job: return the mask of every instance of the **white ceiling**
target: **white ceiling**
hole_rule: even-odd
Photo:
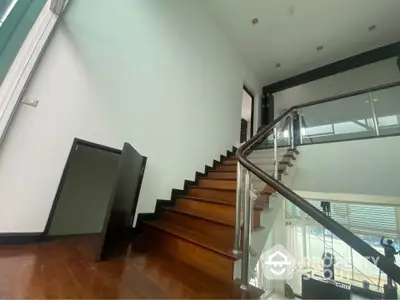
[[[400,0],[273,0],[202,0],[233,45],[242,56],[248,66],[258,78],[261,84],[266,85],[369,50],[395,42],[400,40]],[[256,16],[259,20],[259,24],[253,26],[252,21]],[[323,45],[324,49],[318,52],[315,50],[318,45]],[[373,31],[367,30],[374,23],[377,28]],[[282,63],[280,69],[274,66],[278,63]]]

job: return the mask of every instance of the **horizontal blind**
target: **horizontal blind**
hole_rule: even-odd
[[[371,229],[371,230],[384,233],[385,232],[397,232],[396,212],[394,207],[390,206],[359,205],[352,204],[348,205],[349,209],[349,217],[350,227],[356,229]]]
[[[286,218],[290,219],[293,218],[300,218],[300,209],[292,203],[290,201],[286,201]]]
[[[331,202],[331,217],[340,224],[353,232],[369,232],[372,234],[384,235],[388,233],[392,233],[397,235],[397,226],[396,211],[395,207],[391,206],[366,205],[362,204],[354,204],[335,202]],[[310,204],[311,204],[321,211],[322,211],[321,205],[321,201],[317,200],[309,200]],[[310,221],[314,221],[310,216],[306,216],[306,220]]]

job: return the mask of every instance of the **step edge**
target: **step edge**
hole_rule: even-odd
[[[199,189],[216,190],[221,191],[236,192],[236,188],[229,188],[215,187],[211,187],[195,186],[190,186],[189,189]]]
[[[208,202],[222,205],[229,206],[235,206],[235,204],[234,202],[230,202],[221,200],[206,198],[190,196],[181,195],[183,196],[177,196],[176,199],[182,198],[185,199],[185,198],[190,200],[202,202]]]
[[[211,222],[220,225],[228,227],[234,227],[234,224],[230,224],[226,222],[222,221],[206,216],[192,212],[184,211],[180,209],[173,207],[165,207],[162,209],[174,212],[180,214],[188,215],[189,216]]]
[[[226,178],[214,177],[216,178],[212,177],[199,177],[199,180],[212,180],[227,181],[235,181],[238,179],[236,178]]]
[[[181,239],[185,240],[189,242],[197,245],[208,250],[218,254],[229,258],[233,260],[236,260],[240,258],[232,253],[226,252],[223,250],[216,247],[213,247],[207,244],[207,245],[189,237],[180,235],[172,231],[166,229],[155,224],[150,221],[141,221],[142,223],[155,228],[162,231]]]

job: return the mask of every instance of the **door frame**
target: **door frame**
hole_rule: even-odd
[[[243,89],[251,98],[252,99],[251,104],[251,112],[250,129],[250,135],[249,139],[253,137],[254,135],[254,105],[255,99],[254,94],[245,86],[247,85],[243,85]]]
[[[55,197],[53,201],[52,205],[46,224],[45,228],[41,235],[43,240],[47,239],[48,233],[60,198],[61,194],[70,166],[71,162],[76,150],[79,145],[90,147],[107,151],[118,154],[122,154],[122,150],[117,149],[102,145],[98,144],[78,138],[74,138],[63,172],[60,180]]]

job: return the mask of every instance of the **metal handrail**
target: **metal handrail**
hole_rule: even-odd
[[[342,94],[335,96],[329,97],[322,99],[294,106],[290,108],[290,110],[295,109],[303,108],[304,107],[313,106],[319,104],[338,100],[355,96],[372,92],[386,89],[398,86],[400,86],[400,81],[396,81],[391,83],[372,87],[352,92]]]
[[[340,224],[328,217],[315,207],[281,182],[265,172],[247,159],[245,153],[258,143],[259,143],[285,118],[294,110],[304,107],[324,103],[388,88],[400,86],[400,81],[395,82],[341,95],[328,98],[300,105],[294,106],[287,110],[277,118],[273,122],[250,139],[237,150],[238,170],[240,174],[240,169],[244,166],[246,182],[248,181],[249,172],[252,173],[306,213],[346,243],[372,263],[376,262],[376,266],[395,281],[400,284],[400,268],[395,264]],[[244,226],[242,252],[242,288],[247,288],[248,284],[249,244],[249,232],[250,224],[245,224],[251,220],[246,214],[250,214],[250,201],[246,201],[245,195],[244,208]],[[236,208],[237,214],[235,232],[235,242],[238,238],[240,223],[239,217],[241,209],[241,192],[237,192]]]

